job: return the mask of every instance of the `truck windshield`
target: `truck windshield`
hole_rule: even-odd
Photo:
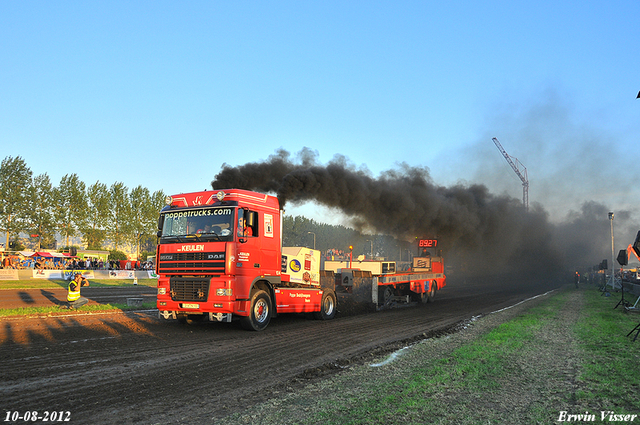
[[[202,240],[229,241],[233,239],[234,209],[226,207],[217,207],[213,208],[192,210],[170,211],[164,213],[162,232],[162,238],[171,239],[176,239],[182,242],[181,237],[186,237],[194,236]]]

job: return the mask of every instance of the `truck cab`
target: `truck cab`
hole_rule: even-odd
[[[183,194],[167,197],[165,207],[161,210],[158,225],[158,241],[156,269],[158,276],[158,308],[161,318],[184,321],[213,320],[230,322],[233,316],[239,317],[244,328],[255,330],[263,330],[278,310],[285,312],[318,312],[322,311],[323,290],[316,286],[291,282],[284,266],[281,243],[281,213],[277,197],[239,189],[228,189]],[[335,295],[330,307],[335,312]],[[290,299],[303,301],[281,303]]]

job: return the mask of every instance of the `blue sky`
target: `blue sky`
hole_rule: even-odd
[[[590,199],[614,209],[637,209],[640,142],[640,100],[634,99],[640,88],[640,1],[558,1],[531,2],[402,1],[300,2],[227,1],[151,2],[20,1],[0,3],[0,156],[22,156],[35,175],[47,172],[55,185],[67,173],[75,173],[88,185],[99,181],[110,185],[121,180],[130,188],[140,185],[169,194],[207,189],[224,162],[233,166],[265,159],[280,147],[295,154],[305,146],[318,152],[318,159],[325,164],[337,154],[346,156],[356,168],[366,168],[375,176],[402,163],[428,168],[436,184],[483,183],[493,192],[522,198],[521,184],[491,140],[496,136],[509,154],[528,167],[530,203],[539,202],[558,220]],[[306,206],[320,221],[330,213]]]

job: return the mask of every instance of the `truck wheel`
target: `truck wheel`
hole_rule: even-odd
[[[336,314],[337,299],[335,293],[330,290],[324,290],[321,302],[320,311],[314,313],[315,319],[320,320],[329,320],[334,318]]]
[[[272,307],[271,300],[267,292],[263,290],[258,290],[251,296],[251,307],[249,316],[241,318],[241,326],[247,330],[260,331],[266,328],[270,321],[272,314]]]
[[[436,294],[437,286],[437,282],[434,280],[431,285],[430,290],[427,295],[427,302],[433,302],[434,298]]]

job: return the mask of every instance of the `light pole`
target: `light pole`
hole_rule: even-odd
[[[370,242],[370,255],[371,259],[373,259],[373,255],[372,251],[373,251],[372,245],[372,241],[371,240],[367,240]]]
[[[353,247],[351,244],[349,247],[350,253],[349,268],[352,268],[352,263],[353,251]]]
[[[608,216],[610,221],[611,235],[611,253],[612,257],[611,266],[611,285],[613,289],[615,289],[614,282],[615,282],[614,275],[615,277],[614,248],[614,236],[613,225],[614,213],[609,211]]]
[[[316,236],[314,232],[308,232],[308,234],[312,234],[313,236],[313,248],[315,251],[316,247]]]

